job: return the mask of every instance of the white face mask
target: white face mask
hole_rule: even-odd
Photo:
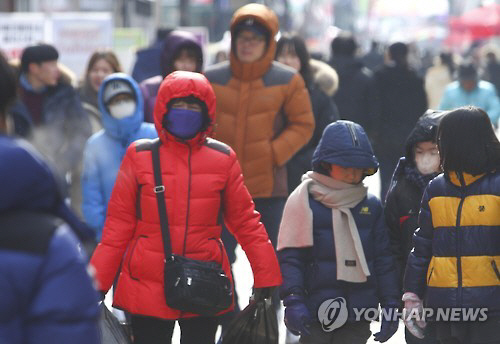
[[[422,175],[426,175],[434,173],[439,172],[440,166],[440,159],[439,154],[434,154],[426,152],[427,153],[415,153],[415,160],[416,166],[418,170]]]
[[[111,105],[109,105],[109,111],[112,116],[117,119],[122,119],[131,116],[135,113],[136,105],[135,101],[131,100],[123,100],[115,103]]]

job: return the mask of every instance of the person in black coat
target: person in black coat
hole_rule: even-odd
[[[409,67],[407,59],[408,55],[408,45],[398,42],[389,46],[388,53],[389,63],[382,68],[375,72],[375,84],[377,92],[377,114],[375,136],[375,150],[380,163],[381,183],[381,198],[385,199],[391,180],[392,174],[400,157],[404,150],[404,142],[419,118],[427,109],[427,99],[422,79]]]
[[[436,142],[437,127],[443,115],[443,111],[428,110],[419,120],[406,141],[406,156],[401,157],[396,168],[387,197],[384,211],[386,222],[390,230],[391,246],[396,257],[401,283],[408,256],[412,248],[412,238],[415,231],[418,227],[418,217],[422,196],[425,188],[430,181],[439,174],[440,168],[439,154]],[[425,340],[419,340],[406,330],[405,334],[407,343],[437,343],[432,334],[428,334]]]
[[[357,43],[351,33],[343,32],[333,39],[331,43],[331,57],[329,64],[337,71],[339,78],[339,86],[338,90],[333,97],[338,108],[341,119],[349,120],[360,124],[366,131],[373,143],[376,109],[378,108],[376,95],[374,84],[373,73],[365,66],[361,60],[355,56],[358,48]]]
[[[308,143],[288,161],[287,166],[288,189],[290,193],[300,184],[302,175],[311,169],[311,160],[315,149],[318,144],[324,129],[329,124],[339,119],[339,113],[337,107],[332,98],[338,87],[338,77],[336,72],[326,63],[311,58],[303,38],[295,34],[290,34],[284,33],[277,42],[276,55],[276,60],[291,67],[300,72],[304,80],[309,93],[315,119],[315,129],[312,137]]]

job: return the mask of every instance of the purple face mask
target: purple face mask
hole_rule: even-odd
[[[187,109],[175,108],[171,108],[167,114],[164,118],[163,123],[164,128],[168,131],[173,135],[179,138],[184,140],[193,138],[201,130],[203,123],[203,114],[200,112]]]

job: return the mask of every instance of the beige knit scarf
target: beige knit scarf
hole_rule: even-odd
[[[333,231],[337,266],[337,279],[357,283],[365,282],[370,274],[358,230],[350,209],[356,206],[366,197],[367,189],[363,184],[352,185],[338,181],[324,175],[310,171],[303,175],[302,182],[292,193],[287,200],[279,230],[277,251],[287,248],[313,247],[313,215],[309,205],[309,192],[313,198],[332,210]]]

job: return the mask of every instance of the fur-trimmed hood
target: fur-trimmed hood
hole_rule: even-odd
[[[58,61],[59,77],[58,82],[61,83],[70,85],[74,87],[77,85],[77,78],[74,72],[66,66],[59,62]],[[21,72],[20,67],[20,59],[16,58],[12,58],[14,59],[9,59],[8,63],[12,67],[16,74],[16,75],[20,75]]]
[[[312,73],[313,82],[318,85],[319,88],[330,97],[334,95],[338,89],[339,85],[339,80],[337,72],[330,66],[326,63],[319,60],[311,59],[310,58],[311,75]]]

